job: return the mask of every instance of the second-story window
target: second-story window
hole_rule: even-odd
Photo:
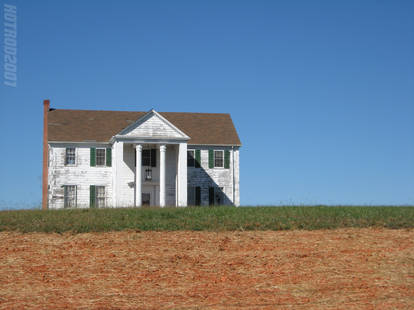
[[[214,167],[218,167],[223,168],[224,166],[224,151],[222,150],[215,150],[214,153]]]
[[[195,165],[195,151],[193,150],[188,150],[187,153],[187,166],[190,167],[194,167]]]
[[[151,166],[151,150],[149,149],[144,149],[142,152],[142,166]]]
[[[106,149],[98,149],[97,147],[96,152],[96,165],[99,166],[104,166],[105,164],[105,157]]]
[[[143,149],[142,152],[141,165],[143,166],[147,166],[156,167],[156,154],[157,150],[155,149]],[[135,156],[135,167],[136,165],[136,154]]]
[[[65,165],[75,165],[75,148],[66,148],[65,159]]]

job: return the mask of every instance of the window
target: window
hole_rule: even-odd
[[[142,166],[147,166],[156,167],[156,155],[157,149],[145,149],[143,150],[142,151],[142,155],[141,162]],[[136,152],[135,154],[135,167],[136,165]]]
[[[188,205],[193,206],[197,206],[201,205],[201,188],[199,187],[193,187],[189,186],[187,190],[187,193]]]
[[[105,164],[105,157],[106,149],[96,149],[96,165],[99,166],[104,166]]]
[[[195,160],[194,155],[195,157],[195,151],[193,150],[188,150],[187,153],[187,166],[190,167],[194,167],[195,165]]]
[[[67,208],[76,207],[77,199],[77,189],[76,185],[64,185],[64,208]]]
[[[151,164],[151,150],[147,149],[146,149],[142,151],[142,166],[150,166]]]
[[[105,207],[105,186],[96,186],[96,207],[101,208]]]
[[[224,166],[224,151],[222,150],[215,150],[214,153],[214,167],[219,167],[223,168]]]
[[[65,161],[65,165],[75,165],[75,148],[66,148]]]
[[[112,149],[110,148],[100,148],[98,149],[94,148],[90,148],[90,165],[91,167],[100,166],[100,167],[105,166],[110,167],[112,164]]]

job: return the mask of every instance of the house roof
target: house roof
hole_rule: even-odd
[[[93,141],[100,142],[108,142],[115,135],[147,113],[145,112],[109,111],[87,110],[50,109],[48,113],[48,141],[80,142]],[[229,114],[209,113],[158,112],[165,118],[190,137],[188,144],[232,145],[241,145],[238,135],[231,118]]]

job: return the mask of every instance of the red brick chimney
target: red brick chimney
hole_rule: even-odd
[[[42,209],[45,210],[48,208],[48,114],[50,107],[50,101],[48,100],[44,100],[43,107],[43,161],[43,165],[42,188]]]

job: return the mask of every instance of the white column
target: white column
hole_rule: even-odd
[[[121,203],[119,197],[120,187],[119,189],[120,182],[118,182],[118,177],[120,169],[121,161],[120,163],[119,158],[123,159],[123,142],[122,142],[116,141],[118,142],[114,142],[113,146],[112,157],[112,193],[113,191],[112,198],[112,206],[115,207],[121,206]]]
[[[142,163],[141,165],[142,159],[142,145],[137,145],[135,146],[136,152],[136,162],[135,183],[135,206],[139,207],[142,206],[142,174],[141,169]]]
[[[165,193],[166,189],[165,182],[165,175],[166,165],[165,161],[166,161],[165,157],[166,147],[165,145],[160,145],[160,207],[164,207],[165,205]]]
[[[177,191],[177,198],[178,206],[182,206],[183,207],[187,206],[187,185],[188,187],[187,180],[187,143],[180,143],[179,146],[178,156],[177,175],[178,180],[177,183],[178,186]]]

